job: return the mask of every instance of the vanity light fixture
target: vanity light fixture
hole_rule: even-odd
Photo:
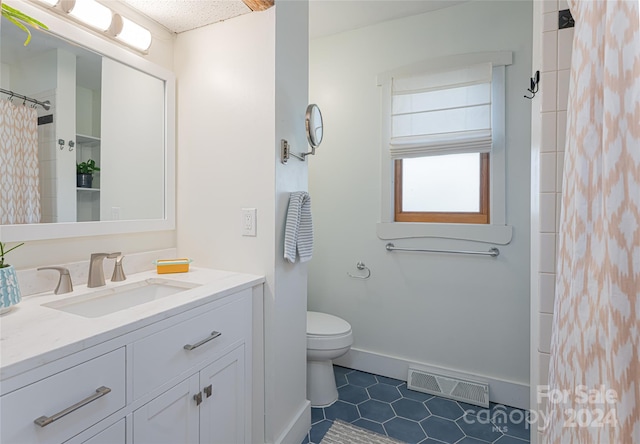
[[[62,9],[72,17],[88,25],[101,31],[106,31],[111,25],[113,12],[110,9],[94,0],[62,0],[61,5]]]
[[[145,52],[148,50],[152,42],[152,36],[150,31],[127,18],[118,14],[114,14],[112,23],[109,29],[109,34],[118,40],[140,51]]]
[[[152,35],[149,30],[129,19],[119,14],[115,13],[107,7],[95,0],[30,0],[36,3],[43,3],[51,7],[51,10],[59,14],[67,15],[72,18],[77,22],[84,24],[92,28],[103,32],[103,36],[111,38],[140,52],[146,54],[152,42]]]
[[[49,6],[54,7],[58,4],[60,0],[38,0],[39,2],[47,4]]]

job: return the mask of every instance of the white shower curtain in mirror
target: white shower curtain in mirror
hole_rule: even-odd
[[[640,78],[639,1],[569,0],[571,12],[576,21],[569,94],[567,132],[558,256],[558,267],[551,350],[548,403],[550,417],[542,442],[559,444],[574,443],[624,444],[640,443]]]
[[[5,100],[0,100],[0,225],[13,224],[36,223],[40,222],[41,213],[40,208],[39,181],[37,115],[36,110],[21,104],[17,105]]]

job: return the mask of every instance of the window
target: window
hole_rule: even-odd
[[[395,221],[404,222],[476,223],[481,224],[489,224],[489,189],[490,185],[489,174],[489,153],[465,153],[401,159],[395,160],[394,199],[395,203],[394,216]]]
[[[394,164],[394,222],[426,222],[488,224],[490,208],[490,156],[493,138],[492,115],[492,63],[483,63],[464,67],[395,77],[391,79],[390,133],[389,152]]]
[[[377,83],[381,90],[381,189],[380,220],[376,227],[377,237],[386,240],[427,237],[507,244],[512,239],[513,229],[506,221],[505,116],[506,67],[513,64],[513,54],[510,50],[453,55],[427,60],[378,74]],[[490,104],[486,102],[488,87],[490,92]],[[463,94],[458,88],[469,87]],[[475,103],[476,107],[468,107],[464,104]],[[392,99],[398,95],[394,108]]]

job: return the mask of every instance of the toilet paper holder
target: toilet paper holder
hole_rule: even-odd
[[[354,275],[348,272],[347,273],[348,276],[352,278],[361,279],[367,279],[369,278],[371,274],[371,270],[366,266],[364,262],[359,261],[356,265],[356,268],[361,271],[366,270],[367,273],[366,276],[360,276]]]

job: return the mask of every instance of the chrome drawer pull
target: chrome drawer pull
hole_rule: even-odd
[[[94,401],[111,392],[110,388],[103,386],[96,389],[96,393],[77,403],[49,417],[45,416],[42,416],[34,420],[34,423],[41,427],[44,427],[50,424],[88,404]]]
[[[197,343],[192,345],[190,344],[184,345],[183,349],[188,350],[193,350],[210,341],[220,336],[221,336],[222,333],[215,331],[213,331],[210,336]]]

